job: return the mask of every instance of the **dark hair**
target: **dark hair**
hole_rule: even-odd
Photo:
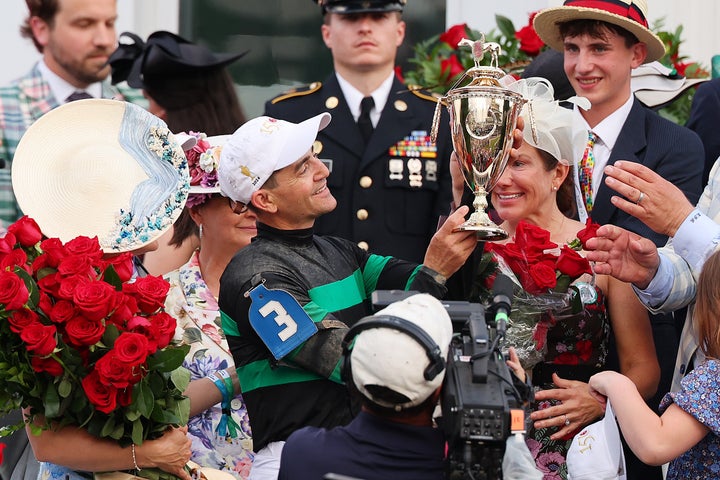
[[[576,207],[574,191],[574,186],[571,169],[558,190],[556,199],[559,210],[566,216],[570,218],[573,218],[577,212]],[[545,165],[546,171],[550,171],[556,168],[558,164],[558,159],[546,151],[534,147],[535,149],[540,155]]]
[[[575,20],[564,22],[559,24],[559,30],[561,38],[581,36],[586,34],[593,38],[607,40],[607,33],[612,32],[624,38],[625,46],[629,48],[638,43],[639,39],[631,32],[621,27],[605,21],[586,19]]]
[[[700,347],[708,358],[720,359],[720,329],[717,324],[720,319],[720,290],[715,286],[720,273],[720,251],[716,251],[705,262],[698,280],[697,287],[696,302],[694,312],[694,328],[697,333]]]
[[[175,76],[145,76],[143,80],[147,94],[166,110],[167,115],[165,120],[170,130],[176,132],[202,131],[210,136],[230,134],[245,122],[245,117],[242,111],[232,78],[226,68],[206,70]]]
[[[31,39],[37,50],[41,53],[43,52],[43,46],[38,43],[33,34],[30,23],[31,17],[38,17],[52,28],[54,25],[54,20],[59,8],[59,0],[26,0],[26,4],[30,13],[20,28],[20,33],[22,37]]]
[[[176,248],[180,248],[183,242],[188,238],[195,236],[199,236],[199,228],[191,216],[189,208],[187,206],[182,210],[180,215],[173,225],[173,235],[168,243]]]

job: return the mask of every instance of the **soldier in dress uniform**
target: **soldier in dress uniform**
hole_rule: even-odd
[[[334,211],[319,218],[315,224],[315,233],[345,237],[374,252],[421,263],[430,240],[437,227],[439,216],[447,213],[452,199],[449,163],[452,147],[447,114],[443,108],[437,144],[429,140],[437,98],[417,88],[404,85],[394,74],[396,53],[404,38],[405,26],[401,16],[406,0],[319,0],[324,20],[321,30],[323,39],[333,56],[334,71],[326,80],[288,91],[266,103],[265,115],[296,122],[325,111],[331,112],[334,121],[320,133],[313,149],[330,170],[328,185],[339,203]]]

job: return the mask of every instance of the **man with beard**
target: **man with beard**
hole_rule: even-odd
[[[115,24],[117,16],[116,0],[25,0],[30,12],[20,30],[23,36],[32,40],[42,57],[26,75],[17,79],[8,86],[0,88],[0,159],[4,160],[5,166],[0,171],[0,221],[9,222],[16,220],[21,213],[12,190],[10,175],[12,160],[19,140],[30,125],[45,113],[66,102],[84,98],[125,98],[135,100],[142,98],[140,93],[123,89],[122,93],[105,82],[110,73],[108,58],[118,45]]]

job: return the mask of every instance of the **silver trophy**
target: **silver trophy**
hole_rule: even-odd
[[[455,153],[466,183],[473,191],[475,195],[473,206],[475,210],[467,221],[455,230],[476,231],[479,240],[497,241],[507,238],[508,234],[491,220],[485,211],[488,205],[486,195],[495,186],[506,167],[513,140],[512,135],[525,100],[521,94],[503,88],[499,81],[506,73],[497,66],[501,47],[496,43],[484,43],[484,35],[481,40],[475,41],[464,39],[458,45],[471,46],[475,65],[466,71],[449,91],[437,102],[431,135],[434,142],[437,134],[441,105],[445,105],[449,110],[451,134]],[[491,66],[481,66],[480,62],[487,51],[491,56]],[[469,82],[465,86],[457,87],[469,78]]]

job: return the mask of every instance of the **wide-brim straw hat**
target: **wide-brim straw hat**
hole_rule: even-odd
[[[180,214],[185,204],[189,188],[187,161],[181,146],[162,120],[136,105],[116,100],[90,99],[68,103],[46,113],[29,128],[20,140],[12,164],[12,184],[18,204],[24,213],[35,219],[45,235],[66,242],[78,236],[97,237],[105,252],[120,252],[137,250],[152,242],[169,229]]]
[[[570,21],[579,20],[600,20],[618,26],[634,34],[639,40],[647,45],[647,56],[645,63],[658,60],[665,55],[665,47],[661,39],[649,29],[647,18],[647,0],[566,0],[562,6],[550,8],[541,11],[535,16],[533,25],[538,35],[544,43],[556,50],[563,51],[563,42],[559,30],[559,24]]]

